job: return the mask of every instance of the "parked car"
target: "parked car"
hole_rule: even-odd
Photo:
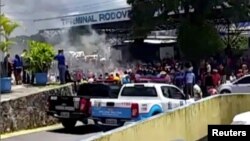
[[[228,82],[219,86],[218,88],[218,92],[221,94],[230,93],[249,93],[250,91],[250,75],[246,75],[232,82]]]
[[[241,113],[237,115],[233,118],[233,120],[231,124],[236,125],[250,125],[250,111],[242,113]]]
[[[81,121],[85,124],[88,124],[88,119],[90,116],[90,112],[91,106],[90,99],[93,98],[100,99],[104,99],[108,98],[115,99],[118,97],[119,90],[121,86],[119,85],[111,84],[113,85],[105,84],[81,84],[78,89],[76,96],[58,96],[54,95],[49,97],[48,100],[48,110],[47,114],[54,117],[58,118],[61,122],[62,124],[65,128],[73,128],[76,124],[77,121]]]

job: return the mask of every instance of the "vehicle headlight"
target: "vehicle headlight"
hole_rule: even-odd
[[[246,125],[248,123],[245,121],[234,121],[230,124],[233,125]]]

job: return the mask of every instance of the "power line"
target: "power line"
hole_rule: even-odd
[[[74,14],[70,15],[58,16],[46,18],[35,19],[34,22],[37,21],[45,20],[49,20],[59,18],[68,18],[73,16],[84,15],[97,13],[102,12],[104,11],[96,11],[94,12],[88,12],[80,14],[76,14],[72,15]],[[122,7],[124,8],[119,8],[107,10],[105,10],[106,12],[115,10],[126,9],[130,7]]]
[[[121,0],[111,1],[109,0],[109,2],[113,2],[112,3],[108,3],[108,1],[104,2],[102,2],[97,5],[94,4],[96,3],[88,4],[84,4],[83,6],[79,6],[79,5],[74,8],[80,7],[78,8],[85,6],[86,6],[84,10],[82,11],[78,11],[81,12],[80,14],[90,13],[88,11],[92,9],[98,8],[102,6],[108,6],[106,7],[113,5],[115,1],[116,2],[120,2],[125,0]],[[11,19],[19,21],[27,22],[28,21],[33,21],[36,19],[32,18],[11,18]],[[58,15],[57,17],[61,17],[66,16],[68,15],[66,14],[62,15]],[[5,12],[7,14],[11,14],[9,15],[16,13],[14,12]],[[27,12],[21,12],[23,13],[17,12],[19,14],[27,14]],[[36,13],[41,13],[40,11],[36,11],[38,12],[34,12]],[[33,15],[35,13],[33,12],[32,12]],[[72,13],[70,12],[65,12],[68,13]],[[95,12],[97,11],[92,11]],[[44,13],[47,14],[49,13]],[[60,12],[59,10],[58,12]],[[73,10],[72,12],[74,12]],[[71,16],[70,14],[69,16]]]
[[[62,12],[61,10],[55,11],[50,11],[46,12],[48,13],[39,11],[33,12],[31,13],[33,14],[39,13],[39,15],[47,14],[52,13],[64,13],[66,14],[60,16],[65,16],[71,13],[78,12],[80,13],[78,14],[82,14],[92,12],[96,12],[91,10],[96,9],[101,7],[99,6],[88,6],[87,8],[81,9],[80,10],[80,6],[78,9],[74,8],[76,9],[69,11],[71,10],[65,10]],[[17,13],[13,12],[6,12],[4,13],[11,14],[16,14],[21,15],[30,13],[31,12],[15,12]],[[112,4],[103,4],[102,6],[108,7],[112,6]],[[105,9],[100,8],[103,10]],[[113,7],[112,9],[114,9]]]
[[[20,21],[24,21],[22,22],[29,21],[33,21],[35,19],[31,18],[30,19],[26,18],[28,19],[16,18],[10,18],[11,20]]]
[[[75,7],[69,8],[65,8],[65,10],[73,9],[77,8],[75,9],[79,8],[83,8],[83,7],[88,9],[96,7],[100,7],[109,5],[112,6],[122,2],[123,1],[125,0],[120,0],[118,1],[111,2],[107,3],[109,2],[104,3],[100,3],[95,5],[96,4],[90,5],[80,5]]]
[[[99,6],[105,4],[109,4],[107,3],[112,4],[119,2],[125,1],[127,0],[114,0],[116,1],[112,0],[108,0],[104,1],[104,0],[102,2],[98,2],[89,4],[84,4],[80,3],[82,4],[76,4],[78,5],[74,6],[73,5],[68,7],[62,8],[62,10],[67,9],[75,8],[87,6],[85,7],[94,6],[98,5]]]
[[[108,7],[121,2],[125,0],[118,0],[114,1],[110,0],[109,1],[105,1],[97,3],[86,4],[82,4],[75,6],[71,5],[70,7],[61,8],[57,8],[58,11],[68,11],[66,12],[70,11],[73,12],[77,10],[75,9],[84,8],[83,12],[84,11],[87,11],[97,8],[104,6]],[[6,11],[6,13],[13,14],[27,14],[27,12],[13,11],[10,12]],[[32,13],[41,13],[41,11],[36,11],[38,12],[32,11]]]

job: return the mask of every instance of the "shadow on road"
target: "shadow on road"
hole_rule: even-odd
[[[94,133],[99,132],[104,132],[112,130],[116,128],[117,128],[119,127],[109,126],[97,125],[99,126],[93,125],[81,125],[83,126],[78,126],[74,128],[69,130],[68,128],[68,130],[63,128],[62,129],[58,129],[49,131],[48,132],[60,133],[65,134],[70,134],[81,135]]]

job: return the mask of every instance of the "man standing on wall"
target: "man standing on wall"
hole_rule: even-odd
[[[193,72],[193,67],[191,63],[189,62],[185,64],[186,72],[185,70],[184,81],[184,88],[186,96],[189,95],[192,97],[194,97],[193,88],[193,87],[195,84],[195,74]]]
[[[60,84],[65,84],[66,83],[65,78],[66,67],[65,60],[64,51],[62,50],[58,50],[58,54],[55,56],[55,60],[59,61],[58,62],[58,66],[59,74]]]

